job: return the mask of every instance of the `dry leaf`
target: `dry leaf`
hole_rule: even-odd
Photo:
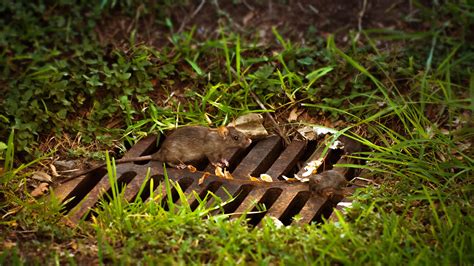
[[[242,20],[242,22],[244,26],[248,26],[247,25],[251,19],[255,16],[255,14],[252,10],[251,12],[247,13]]]
[[[263,124],[263,116],[259,114],[254,113],[250,113],[239,117],[234,121],[231,124],[231,125],[251,138],[257,138],[264,137],[268,135],[268,133],[264,127]]]
[[[72,250],[76,251],[78,249],[78,245],[76,241],[74,240],[71,241],[71,242],[67,244]]]
[[[50,175],[44,172],[40,171],[36,171],[35,173],[34,171],[32,178],[40,181],[47,182],[52,182],[52,179]]]
[[[267,174],[261,174],[260,177],[260,179],[266,182],[273,182],[273,180],[271,176]]]
[[[228,169],[224,169],[224,175],[225,179],[234,179],[230,172],[228,171],[226,170]]]
[[[299,181],[297,179],[293,177],[294,178],[290,178],[284,175],[282,175],[282,177],[285,181],[292,182]]]
[[[307,177],[313,174],[316,174],[317,172],[318,167],[324,162],[324,160],[323,158],[319,158],[319,159],[308,162],[304,167],[305,172],[303,174],[302,172],[302,177]],[[296,175],[295,176],[295,178],[298,178]]]
[[[61,217],[61,222],[68,227],[72,228],[76,228],[77,226],[77,224],[67,217],[63,217],[62,219]],[[92,217],[92,219],[95,219],[95,217]]]
[[[213,123],[211,119],[209,117],[207,113],[205,113],[204,116],[206,120],[206,122],[210,125],[214,124]]]
[[[10,249],[16,246],[17,245],[16,242],[12,242],[9,240],[5,240],[3,243],[3,247],[6,249]]]
[[[256,182],[260,182],[261,180],[255,177],[251,176],[249,176],[249,179],[252,181]]]
[[[31,196],[36,197],[34,198],[42,196],[48,191],[49,185],[48,183],[41,183],[31,192]]]
[[[327,127],[318,125],[314,125],[312,126],[306,126],[297,130],[300,134],[308,140],[312,140],[316,139],[316,137],[320,135],[333,134],[337,133],[338,131],[334,129]]]
[[[294,174],[294,178],[299,181],[302,182],[309,182],[309,178],[302,178],[300,177],[296,174]]]
[[[220,166],[216,166],[215,169],[215,175],[221,178],[225,178],[225,176],[223,170]]]
[[[297,106],[296,108],[295,106],[290,113],[287,120],[289,121],[287,122],[297,121],[298,117],[302,114],[304,110],[298,110]]]
[[[187,169],[192,173],[195,173],[197,170],[194,166],[190,165],[187,165]]]
[[[284,227],[284,224],[277,218],[273,216],[265,216],[269,218],[266,218],[272,220],[272,221],[276,228],[280,228]]]
[[[209,176],[212,175],[208,172],[204,172],[202,176],[201,177],[200,179],[199,177],[198,184],[199,185],[203,184],[205,179]]]
[[[53,176],[58,177],[59,175],[57,172],[57,171],[56,167],[52,164],[49,165]]]
[[[11,209],[5,214],[2,216],[2,220],[3,219],[10,215],[15,214],[23,208],[23,206],[18,206],[16,207],[15,207]]]

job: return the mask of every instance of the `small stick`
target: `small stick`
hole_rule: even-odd
[[[364,0],[362,8],[358,15],[358,32],[355,37],[355,41],[357,42],[360,36],[360,34],[362,30],[362,19],[365,13],[367,4],[367,0]]]
[[[288,138],[283,132],[278,124],[273,117],[274,116],[271,116],[269,112],[265,112],[265,113],[269,118],[276,128],[277,130],[278,135],[283,139],[286,145],[289,145],[290,143],[289,139]],[[252,96],[259,106],[264,110],[268,110],[259,99],[252,91],[249,91],[251,96]]]

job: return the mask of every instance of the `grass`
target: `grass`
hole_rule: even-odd
[[[2,4],[0,12],[14,11],[19,20],[14,22],[1,21],[7,26],[0,35],[9,45],[0,46],[2,55],[0,83],[7,89],[0,110],[0,158],[4,161],[0,174],[0,246],[0,264],[63,263],[96,263],[133,264],[138,263],[287,264],[470,264],[474,261],[474,162],[472,154],[472,113],[474,106],[473,44],[468,41],[474,11],[467,1],[434,5],[431,9],[421,5],[418,19],[434,25],[423,32],[365,31],[361,39],[347,47],[340,47],[332,36],[324,40],[316,38],[305,44],[285,39],[275,27],[272,32],[276,42],[262,48],[252,37],[229,33],[224,26],[216,39],[201,40],[195,36],[197,28],[178,33],[172,30],[171,44],[160,49],[137,42],[137,36],[132,34],[127,47],[106,48],[95,39],[92,29],[103,17],[109,18],[118,10],[125,16],[139,17],[138,4],[132,1],[121,3],[104,1],[98,6],[63,4],[50,8],[51,19],[40,18],[41,6],[20,1],[16,4]],[[305,123],[323,123],[328,120],[339,125],[340,132],[365,144],[371,150],[354,156],[367,161],[363,175],[380,184],[380,188],[370,186],[356,191],[352,208],[344,214],[338,213],[339,221],[315,225],[280,227],[269,218],[258,228],[247,227],[245,218],[231,219],[225,215],[209,215],[223,203],[215,200],[209,207],[205,199],[193,211],[178,186],[166,179],[161,185],[177,190],[183,204],[174,204],[169,197],[151,192],[150,201],[126,202],[113,178],[111,198],[103,200],[91,222],[84,222],[72,228],[62,221],[61,204],[52,198],[34,198],[29,194],[36,183],[30,177],[35,170],[45,169],[51,155],[64,157],[84,149],[89,157],[97,151],[118,147],[121,152],[146,135],[185,124],[221,125],[246,112],[269,112],[286,128],[297,128],[299,124],[286,122],[289,111],[295,107],[305,111],[313,119]],[[80,136],[80,144],[66,146],[63,135]],[[157,20],[172,29],[173,25],[163,12]],[[39,145],[47,136],[55,136],[56,145]],[[79,16],[87,6],[95,11],[88,17]],[[106,153],[109,175],[113,177],[114,167]],[[251,94],[255,94],[268,110],[263,110]],[[389,48],[381,49],[378,41],[387,42]],[[40,33],[53,32],[52,38],[44,38]],[[34,44],[33,49],[24,44],[25,39]],[[447,18],[440,27],[438,17]],[[31,25],[44,25],[41,30]],[[155,9],[150,5],[144,13]]]

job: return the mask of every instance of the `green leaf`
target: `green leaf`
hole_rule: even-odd
[[[205,74],[201,69],[196,63],[192,61],[187,58],[185,60],[189,63],[194,70],[199,76],[203,76]]]

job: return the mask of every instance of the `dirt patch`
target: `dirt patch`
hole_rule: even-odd
[[[350,30],[369,29],[376,28],[406,30],[419,28],[421,26],[409,21],[409,17],[417,13],[416,9],[406,1],[373,0],[361,1],[331,0],[255,1],[243,1],[226,1],[222,4],[215,1],[194,2],[188,5],[170,8],[165,12],[170,19],[173,25],[172,29],[168,28],[152,13],[144,16],[138,20],[127,17],[114,16],[104,24],[99,25],[97,29],[100,40],[105,43],[123,44],[128,41],[133,30],[137,29],[136,35],[138,41],[157,47],[161,47],[168,43],[168,39],[171,34],[178,32],[188,31],[196,27],[195,37],[201,39],[218,38],[221,31],[238,33],[242,35],[254,35],[265,43],[272,42],[275,38],[272,32],[274,26],[283,37],[302,43],[316,36],[325,36],[330,33],[336,33],[339,40],[347,40],[346,35]]]

